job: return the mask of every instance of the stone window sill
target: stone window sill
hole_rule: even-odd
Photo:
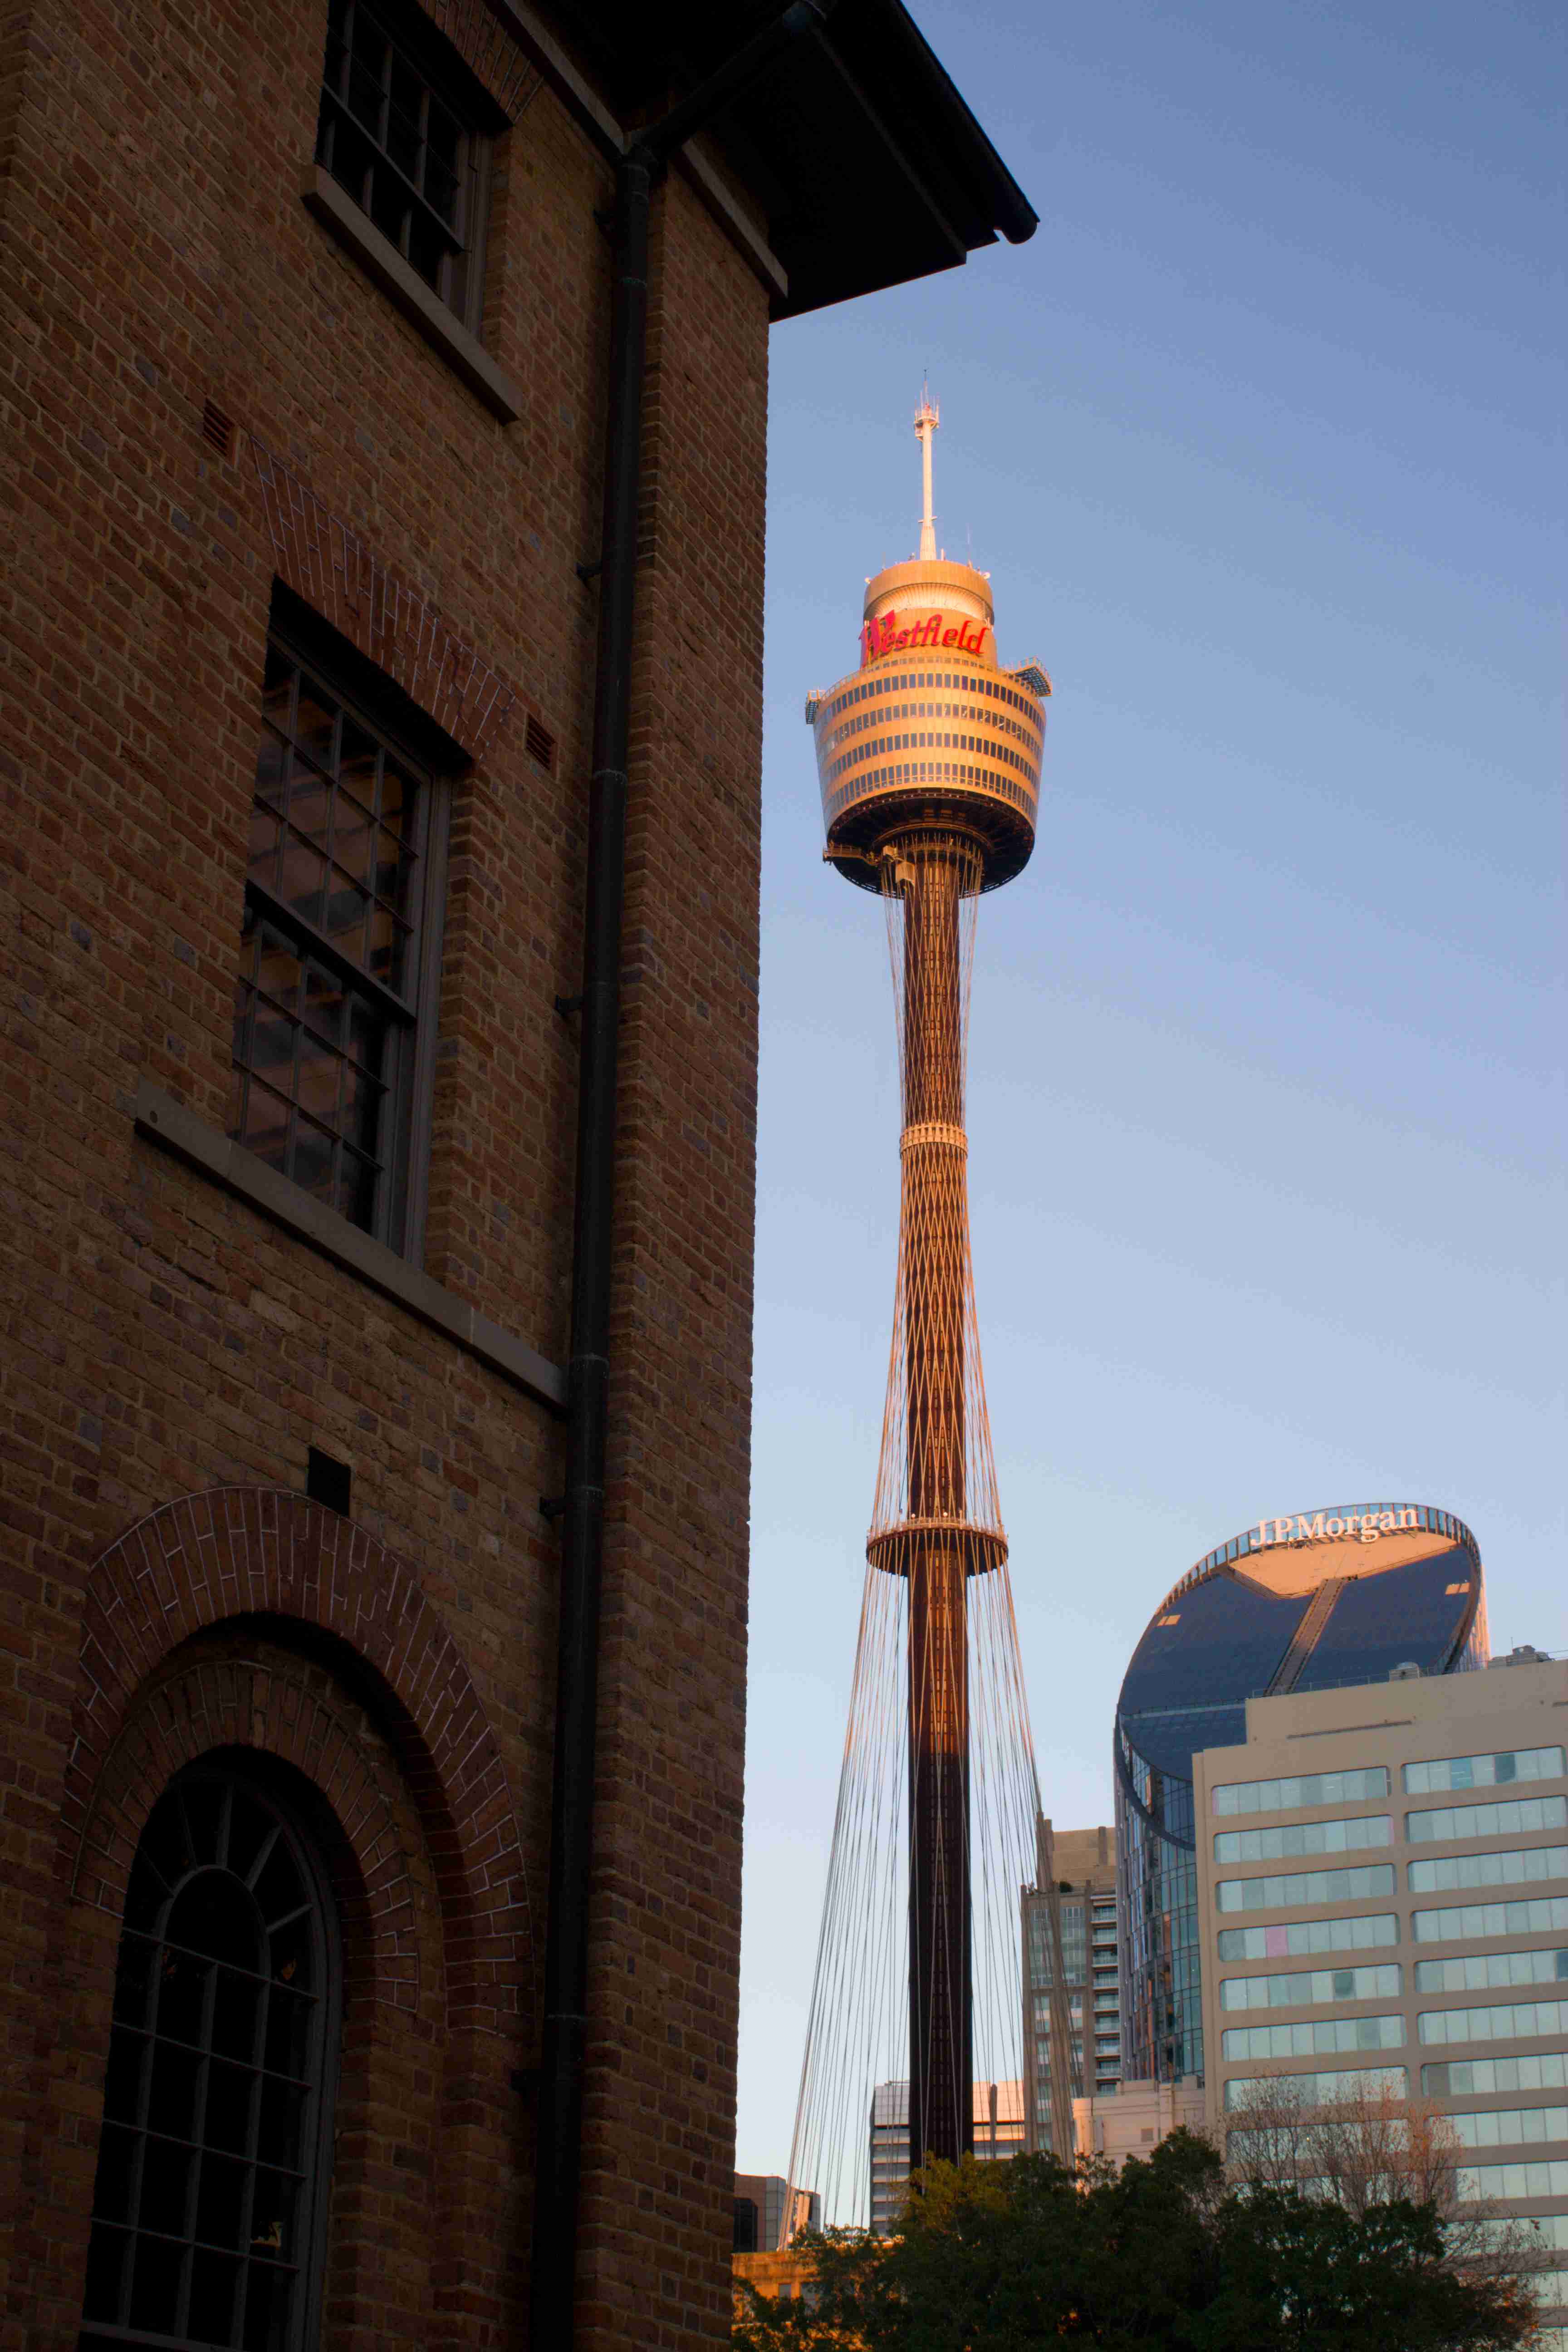
[[[312,164],[301,186],[302,200],[314,217],[348,250],[416,328],[504,425],[521,415],[521,394],[471,332],[467,330],[324,168]]]
[[[203,1173],[455,1342],[480,1362],[555,1412],[565,1410],[567,1383],[564,1371],[333,1211],[327,1209],[244,1148],[212,1129],[163,1091],[143,1080],[134,1101],[136,1132]]]

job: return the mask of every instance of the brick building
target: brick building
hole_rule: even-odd
[[[16,0],[0,35],[0,381],[9,486],[0,573],[5,992],[0,1807],[5,2340],[19,2345],[711,2345],[728,2334],[745,1624],[766,349],[770,320],[950,264],[1034,216],[895,0],[792,12],[763,71],[668,118],[775,9],[641,10],[463,0],[289,0],[281,9]],[[618,778],[630,777],[620,916]]]

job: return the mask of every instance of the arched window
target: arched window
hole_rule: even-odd
[[[180,1772],[152,1811],[132,1872],[120,1949],[84,2308],[82,2350],[130,2344],[224,2348],[224,2352],[301,2352],[315,2340],[341,1968],[334,1911],[325,1875],[294,1809],[248,1762],[213,1758]]]

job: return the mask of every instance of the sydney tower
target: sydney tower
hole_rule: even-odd
[[[1049,680],[1037,665],[999,665],[989,574],[939,556],[931,499],[931,443],[939,414],[927,397],[916,415],[925,488],[919,556],[881,572],[866,584],[858,669],[810,700],[829,859],[846,879],[885,900],[893,962],[901,1067],[900,1211],[892,1348],[853,1696],[791,2178],[825,2189],[829,2218],[857,2218],[867,2142],[863,2095],[877,2074],[901,2074],[902,1960],[907,1960],[908,2160],[957,2157],[973,2147],[976,2066],[1015,2074],[1020,2013],[1015,1904],[1034,1841],[1034,1772],[978,1344],[969,1236],[963,1053],[977,899],[1021,873],[1033,846]],[[976,1916],[975,1865],[996,1883],[994,1916]],[[975,2051],[976,1969],[991,2041]]]

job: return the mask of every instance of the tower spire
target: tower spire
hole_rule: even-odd
[[[923,382],[921,401],[914,420],[914,430],[921,444],[923,505],[919,550],[920,560],[934,560],[937,555],[932,488],[932,438],[940,424],[940,408],[931,398],[928,382]]]

